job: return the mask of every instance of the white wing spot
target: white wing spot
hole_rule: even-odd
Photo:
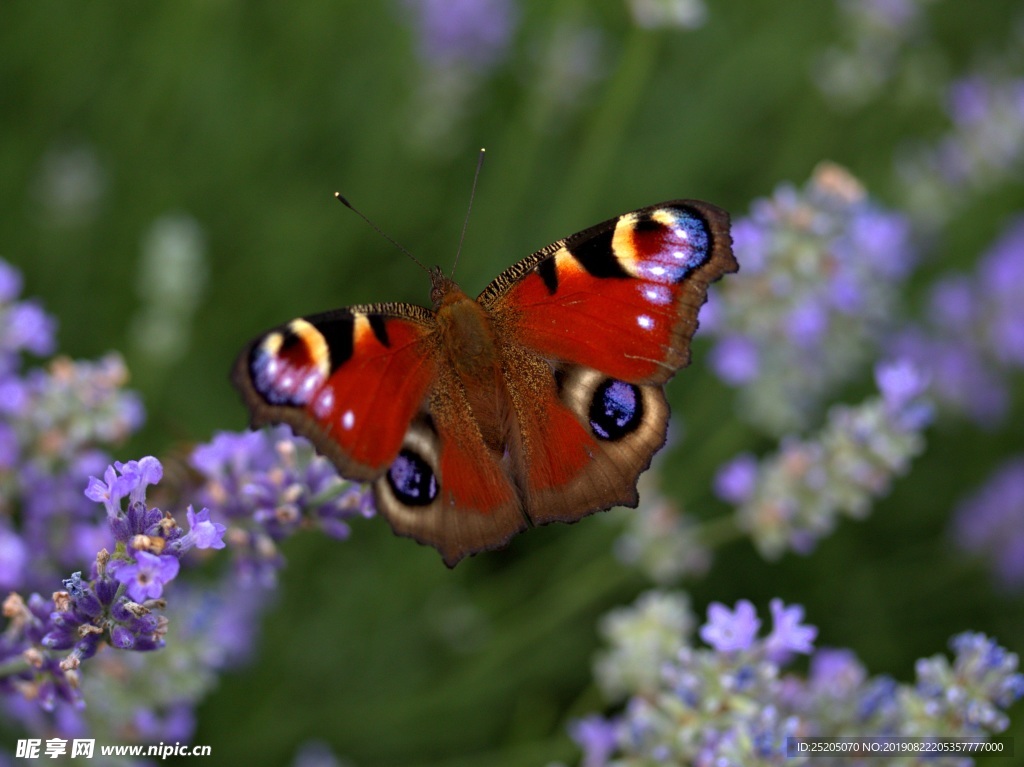
[[[314,410],[317,416],[322,419],[327,417],[333,408],[334,402],[334,396],[331,389],[324,389],[317,398],[314,406]]]
[[[341,424],[343,428],[347,430],[351,430],[354,426],[355,418],[354,414],[352,410],[347,410],[342,416],[341,420]]]
[[[302,383],[301,387],[303,395],[307,397],[312,394],[313,390],[317,387],[320,381],[319,371],[314,370],[307,374]]]
[[[637,318],[637,322],[640,327],[646,330],[650,330],[653,329],[655,324],[653,319],[649,316],[645,315],[639,315]]]
[[[655,305],[665,305],[671,303],[672,299],[672,294],[670,290],[663,285],[648,285],[640,287],[642,296],[649,302]]]

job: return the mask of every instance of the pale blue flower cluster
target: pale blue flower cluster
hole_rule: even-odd
[[[875,374],[881,394],[855,406],[835,406],[829,411],[825,426],[814,437],[783,439],[777,452],[758,460],[749,454],[742,454],[720,470],[716,482],[716,491],[723,500],[736,505],[737,524],[750,535],[763,555],[773,559],[789,549],[805,553],[811,550],[819,539],[831,532],[841,514],[860,519],[870,512],[873,502],[887,492],[894,478],[908,471],[910,460],[924,449],[922,431],[931,419],[931,409],[926,398],[927,380],[908,362],[879,365]]]
[[[981,634],[962,634],[952,639],[953,662],[941,655],[918,661],[916,684],[904,685],[886,677],[871,678],[850,650],[815,649],[816,627],[805,624],[803,607],[773,599],[770,604],[772,628],[765,636],[754,604],[742,599],[732,608],[712,602],[698,636],[708,647],[695,646],[691,635],[695,624],[685,594],[652,592],[606,618],[603,632],[611,646],[597,658],[595,673],[610,705],[625,700],[621,713],[611,716],[591,715],[572,724],[569,732],[583,750],[582,767],[645,767],[653,764],[762,767],[803,764],[807,758],[787,756],[787,738],[886,734],[895,737],[916,735],[986,737],[1007,729],[1006,709],[1024,694],[1024,675],[1018,674],[1018,658]],[[796,655],[810,655],[810,672],[806,677],[785,668]],[[822,764],[841,764],[826,757]]]
[[[926,7],[935,0],[840,0],[836,4],[841,38],[824,51],[811,72],[812,77],[825,96],[837,107],[845,109],[859,108],[875,98],[889,85],[915,69],[930,51]]]
[[[915,261],[907,218],[874,204],[856,179],[840,167],[823,163],[803,189],[782,185],[772,197],[754,202],[749,217],[739,219],[733,226],[734,247],[741,271],[715,287],[701,316],[701,329],[716,339],[710,362],[721,379],[740,390],[739,415],[777,436],[812,423],[829,393],[860,375],[876,349],[878,338],[894,319],[901,285]]]
[[[996,72],[971,74],[954,81],[946,88],[946,106],[950,121],[949,131],[933,142],[916,144],[897,157],[897,168],[907,208],[918,221],[930,228],[938,227],[977,197],[1006,184],[1014,184],[1024,166],[1024,78],[1015,72],[1016,66],[995,66]]]

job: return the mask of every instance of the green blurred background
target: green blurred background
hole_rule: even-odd
[[[918,72],[891,84],[863,108],[836,108],[813,83],[822,54],[849,34],[833,2],[714,1],[698,30],[640,30],[623,2],[521,1],[509,49],[487,72],[446,74],[417,54],[415,17],[402,2],[268,3],[6,2],[0,28],[0,255],[25,271],[27,290],[60,319],[59,349],[76,358],[122,350],[147,406],[148,424],[121,460],[207,440],[215,429],[243,429],[247,417],[226,376],[240,345],[260,330],[294,316],[353,303],[429,300],[423,272],[332,199],[337,189],[426,263],[452,263],[479,146],[488,148],[458,275],[473,294],[506,266],[549,242],[623,211],[673,197],[706,198],[740,215],[782,181],[804,182],[817,162],[828,158],[849,167],[886,206],[901,207],[893,161],[901,146],[940,135],[948,121],[930,88],[1011,42],[1016,1],[934,2],[928,7],[929,39]],[[226,677],[200,709],[195,743],[211,744],[216,759],[265,764],[287,764],[301,743],[318,738],[357,765],[524,765],[576,759],[564,722],[601,706],[589,677],[599,615],[648,586],[610,555],[622,510],[521,536],[505,551],[474,558],[449,573],[435,552],[392,537],[382,519],[358,523],[346,544],[307,534],[288,541],[280,604],[266,616],[255,663]],[[707,578],[685,584],[701,613],[708,602],[749,598],[763,608],[774,595],[805,604],[823,645],[852,647],[872,670],[911,679],[914,659],[943,650],[950,634],[969,628],[989,632],[1013,650],[1022,648],[1021,600],[993,592],[986,574],[951,551],[944,534],[951,500],[983,479],[999,456],[1022,446],[1018,427],[986,432],[951,422],[931,431],[928,452],[865,524],[846,523],[811,556],[766,564],[744,540],[721,550]],[[707,372],[699,342],[694,366],[668,388],[675,412],[688,434],[665,461],[665,489],[709,516],[726,510],[707,499],[712,471],[739,448],[770,449],[734,419],[730,393]],[[1020,183],[971,201],[935,248],[925,274],[970,264],[1021,201]],[[143,256],[156,221],[183,221],[204,255],[168,298],[146,278]],[[176,340],[150,343],[155,308],[179,320]]]

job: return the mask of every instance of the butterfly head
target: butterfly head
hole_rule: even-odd
[[[457,290],[458,286],[452,278],[444,274],[440,266],[432,266],[429,271],[432,286],[430,296],[435,312],[444,303],[445,297],[452,293],[453,290]]]

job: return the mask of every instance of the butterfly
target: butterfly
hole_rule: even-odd
[[[250,410],[252,426],[283,422],[313,443],[347,479],[372,482],[377,507],[397,534],[436,548],[449,568],[470,554],[501,547],[525,528],[557,521],[573,522],[595,511],[638,504],[637,480],[666,440],[669,410],[663,386],[690,358],[689,346],[710,283],[739,268],[732,253],[728,213],[700,200],[674,200],[626,213],[549,245],[506,269],[474,300],[437,266],[430,270],[432,309],[405,303],[364,304],[298,318],[255,337],[239,355],[231,376]]]

